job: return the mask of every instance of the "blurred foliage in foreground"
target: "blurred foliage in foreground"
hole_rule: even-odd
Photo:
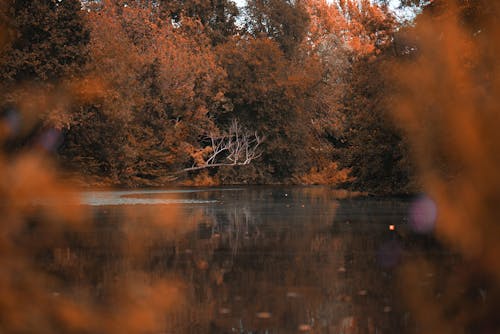
[[[437,298],[434,292],[437,285],[421,286],[412,278],[417,271],[439,266],[431,261],[423,261],[408,269],[409,286],[413,288],[406,290],[412,304],[420,317],[423,332],[430,333],[498,332],[500,327],[497,312],[500,302],[500,250],[498,240],[500,233],[498,221],[500,214],[500,178],[498,174],[500,167],[500,154],[498,126],[500,122],[500,69],[498,59],[500,48],[500,25],[498,19],[500,8],[499,2],[483,1],[434,1],[417,20],[413,29],[408,32],[414,42],[411,53],[395,67],[393,72],[399,87],[399,94],[396,100],[395,116],[398,123],[406,129],[411,140],[414,156],[426,190],[430,196],[436,200],[439,207],[436,234],[446,244],[464,257],[466,264],[451,272],[444,284],[447,288],[444,294]]]

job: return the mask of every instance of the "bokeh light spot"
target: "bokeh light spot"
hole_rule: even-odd
[[[411,205],[409,213],[410,225],[413,230],[418,233],[429,233],[434,230],[435,224],[437,217],[438,211],[436,203],[429,197],[424,195],[416,199]]]

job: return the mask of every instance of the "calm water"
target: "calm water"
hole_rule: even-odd
[[[365,198],[338,200],[338,193],[327,187],[245,187],[241,188],[192,189],[161,191],[86,192],[83,196],[83,204],[90,206],[93,213],[91,220],[95,228],[90,234],[93,245],[79,251],[97,262],[90,271],[91,281],[98,288],[124,271],[140,268],[152,277],[168,278],[182,283],[184,294],[178,305],[165,319],[166,333],[390,333],[413,332],[415,325],[401,298],[398,270],[406,258],[435,249],[430,239],[412,235],[407,225],[409,200]],[[147,241],[147,252],[137,264],[124,264],[124,257],[116,254],[117,244],[123,250],[124,230]],[[131,250],[135,241],[128,238],[126,243]]]

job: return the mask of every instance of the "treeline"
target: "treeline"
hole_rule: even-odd
[[[7,146],[14,151],[26,146],[26,137],[36,138],[30,141],[57,151],[57,156],[65,168],[108,183],[127,186],[164,185],[171,182],[186,184],[278,183],[335,184],[378,193],[403,193],[413,188],[412,168],[405,138],[388,117],[387,97],[394,88],[386,75],[392,60],[404,54],[404,48],[397,45],[397,30],[402,27],[386,7],[367,1],[345,0],[328,3],[324,0],[249,0],[243,14],[230,0],[203,1],[195,0],[146,1],[9,0],[2,2],[2,50],[0,56],[1,99],[4,119],[17,119]]]

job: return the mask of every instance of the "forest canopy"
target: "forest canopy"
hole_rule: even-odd
[[[331,184],[378,193],[403,193],[416,189],[405,135],[392,123],[386,99],[394,88],[385,74],[392,61],[401,57],[406,46],[398,36],[406,27],[383,2],[348,0],[339,1],[313,0],[250,0],[243,9],[230,0],[204,1],[131,1],[117,0],[87,1],[71,0],[35,1],[5,0],[2,9],[4,31],[0,56],[1,97],[4,115],[18,115],[23,125],[5,144],[13,152],[32,146],[49,132],[55,140],[49,149],[68,173],[77,173],[89,182],[130,186],[178,184],[261,184],[274,183]]]

